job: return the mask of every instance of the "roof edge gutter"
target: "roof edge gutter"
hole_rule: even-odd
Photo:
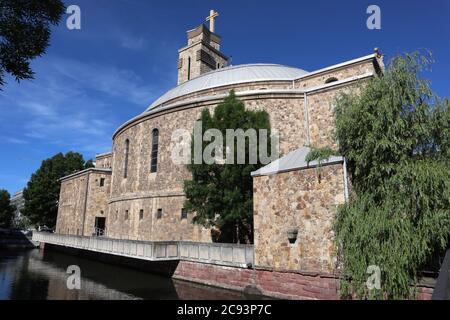
[[[304,90],[305,89],[284,89],[262,90],[252,90],[236,92],[236,96],[241,97],[252,95],[287,94],[308,94],[316,92],[352,82],[366,78],[373,77],[375,73],[370,72],[365,74],[348,78],[343,80],[333,82],[319,86]],[[131,119],[120,126],[114,133],[112,139],[114,139],[125,127],[134,122],[146,117],[163,111],[182,106],[197,103],[210,101],[219,99],[223,99],[229,94],[217,94],[219,95],[214,95],[197,98],[170,104],[166,106],[158,106],[151,110],[145,112]]]

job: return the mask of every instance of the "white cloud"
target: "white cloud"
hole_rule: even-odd
[[[12,144],[25,144],[29,143],[27,141],[23,139],[19,139],[14,137],[2,137],[2,140],[7,143]]]
[[[14,118],[19,124],[20,130],[15,126],[4,126],[2,131],[9,132],[8,137],[4,141],[11,143],[25,143],[31,139],[37,139],[46,143],[60,146],[63,150],[67,148],[92,154],[111,150],[111,135],[117,127],[128,119],[120,117],[123,106],[136,109],[134,115],[143,111],[159,93],[160,89],[148,84],[138,75],[134,71],[95,63],[86,63],[70,59],[47,56],[45,64],[38,62],[34,68],[36,72],[36,80],[24,81],[19,84],[9,83],[0,94],[0,107],[4,116]]]
[[[52,68],[65,77],[75,86],[80,86],[101,92],[114,97],[119,97],[140,106],[141,108],[150,102],[156,97],[156,93],[159,92],[159,88],[148,84],[139,76],[134,71],[126,69],[120,69],[116,67],[92,63],[88,63],[62,58],[52,59]]]
[[[145,39],[142,37],[135,37],[128,35],[122,35],[121,37],[120,35],[119,43],[121,47],[128,49],[134,50],[138,50],[144,48],[145,44]]]

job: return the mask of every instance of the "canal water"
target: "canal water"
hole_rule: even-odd
[[[242,293],[189,283],[127,268],[95,261],[49,250],[32,249],[23,251],[0,251],[0,300],[118,300],[141,299],[169,299],[174,300],[183,299],[254,299],[258,297],[246,295]],[[76,265],[80,267],[81,273],[81,290],[69,290],[67,286],[67,280],[69,276],[66,269],[71,265]]]

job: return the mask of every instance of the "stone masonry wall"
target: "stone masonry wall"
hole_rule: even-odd
[[[342,87],[329,89],[310,93],[307,96],[307,102],[309,126],[309,133],[311,144],[311,146],[318,148],[325,147],[330,147],[337,151],[338,147],[335,137],[335,117],[334,113],[337,100],[341,94],[359,90],[359,87],[365,82],[356,82]]]
[[[85,198],[87,183],[87,178],[88,174],[87,173],[71,179],[62,181],[61,184],[60,195],[58,209],[58,214],[56,228],[56,232],[62,234],[70,234],[81,235],[83,222],[83,215],[85,203]]]
[[[334,78],[338,80],[342,80],[353,77],[375,72],[374,63],[374,59],[368,59],[355,64],[329,70],[315,74],[309,76],[307,75],[295,81],[295,88],[302,89],[306,89],[324,85],[328,79]]]
[[[90,236],[93,234],[95,225],[95,217],[101,217],[106,218],[107,223],[108,201],[111,185],[111,173],[104,173],[90,172],[88,196],[87,198],[86,215],[84,229],[84,236]],[[104,179],[104,185],[100,186],[101,179]]]
[[[332,227],[337,206],[345,202],[344,189],[343,168],[342,164],[322,166],[319,171],[315,168],[293,171],[270,176],[254,177],[254,184],[255,267],[271,268],[278,270],[289,270],[307,272],[333,273],[335,266],[335,256],[334,235]],[[289,244],[287,232],[291,228],[298,228],[298,234],[297,241],[293,244]]]
[[[156,197],[136,199],[123,201],[117,201],[110,204],[110,208],[108,222],[108,236],[113,238],[151,241],[152,240],[160,241],[181,240],[205,242],[211,242],[210,231],[192,223],[193,215],[189,213],[187,219],[182,219],[181,212],[184,201],[184,196],[164,197]],[[159,220],[157,216],[158,209],[162,209],[162,215]],[[142,209],[143,214],[141,219],[140,213]],[[125,217],[128,209],[128,219]]]
[[[108,153],[110,154],[99,155],[96,157],[95,166],[96,168],[105,169],[110,169],[112,166],[112,153]]]
[[[92,235],[95,223],[95,217],[106,217],[108,210],[108,204],[107,200],[110,192],[110,181],[111,173],[87,172],[80,175],[75,176],[61,182],[61,188],[56,229],[56,233],[66,234],[83,235],[88,236]],[[104,177],[104,186],[100,188],[100,179]],[[87,199],[86,196],[86,189],[88,186]]]
[[[191,133],[193,129],[194,122],[200,117],[201,110],[205,107],[213,109],[215,105],[193,108],[165,114],[141,122],[120,133],[115,137],[114,146],[113,172],[110,213],[113,217],[117,213],[124,216],[127,209],[132,217],[138,216],[140,210],[156,214],[157,206],[154,201],[159,202],[162,209],[170,218],[152,222],[141,221],[138,223],[129,221],[123,224],[111,222],[108,226],[110,235],[117,235],[130,234],[131,238],[167,240],[173,239],[196,240],[210,238],[209,232],[204,232],[189,223],[185,226],[179,219],[184,200],[183,193],[183,184],[184,180],[190,179],[190,174],[185,165],[174,164],[171,158],[173,148],[176,144],[172,140],[172,133],[178,129],[184,129]],[[305,144],[304,113],[303,101],[301,97],[287,98],[254,99],[246,100],[247,108],[255,110],[266,110],[271,118],[272,127],[280,130],[280,152],[284,154]],[[157,173],[150,173],[151,133],[155,127],[159,130],[158,168]],[[125,139],[130,140],[127,178],[124,178]],[[140,227],[148,224],[152,229]]]

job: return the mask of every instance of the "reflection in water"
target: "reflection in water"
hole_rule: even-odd
[[[237,292],[213,288],[175,280],[168,278],[131,269],[103,263],[57,252],[34,249],[26,251],[0,251],[0,300],[22,300],[26,299],[43,300],[89,300],[94,299],[98,300],[111,299],[115,300],[136,299],[238,299],[253,298]],[[69,275],[66,271],[69,265],[78,265],[81,270],[81,290],[68,290],[66,284]]]

